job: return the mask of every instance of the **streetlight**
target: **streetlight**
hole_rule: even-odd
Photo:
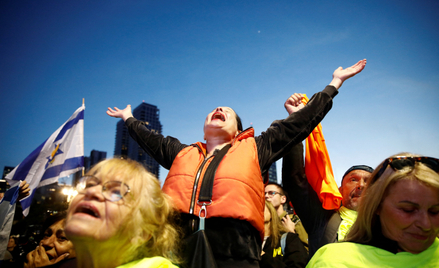
[[[69,203],[78,193],[74,188],[69,186],[65,186],[62,191],[63,194],[67,196],[67,202]]]

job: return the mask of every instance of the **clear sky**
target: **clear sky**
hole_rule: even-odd
[[[296,92],[305,93],[310,97],[330,83],[332,72],[339,66],[348,67],[364,57],[368,62],[364,71],[344,84],[334,101],[334,105],[322,124],[337,183],[350,166],[363,163],[374,167],[387,156],[404,151],[439,157],[439,104],[439,1],[385,1],[326,1],[283,0],[275,1],[215,1],[164,1],[4,0],[0,2],[0,106],[4,112],[0,118],[0,167],[17,165],[69,118],[85,99],[85,156],[92,150],[106,151],[109,158],[113,155],[117,120],[106,115],[107,107],[137,106],[143,101],[158,106],[164,135],[176,137],[188,144],[204,139],[202,129],[205,117],[215,106],[233,107],[243,120],[244,128],[253,125],[257,134],[265,130],[273,120],[285,118],[287,114],[283,105],[288,96]],[[161,169],[161,180],[168,172]]]

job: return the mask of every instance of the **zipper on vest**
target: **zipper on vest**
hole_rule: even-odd
[[[216,153],[220,150],[216,149],[213,154],[204,160],[197,173],[194,183],[193,189],[190,206],[189,210],[189,214],[193,214],[194,212],[195,201],[196,197],[196,193],[198,186],[198,182],[202,171],[206,162],[212,157],[216,155]],[[253,128],[251,127],[250,127],[245,130],[239,133],[232,142],[232,146],[239,136],[249,129]],[[202,152],[201,148],[196,144],[194,145]]]
[[[204,159],[204,160],[197,172],[194,183],[191,200],[189,211],[189,214],[193,214],[194,212],[194,208],[195,204],[196,194],[198,186],[199,178],[200,180],[201,173],[204,167],[204,166],[209,159],[215,155],[217,150],[215,150],[214,154]],[[200,150],[201,150],[198,145],[194,145]]]
[[[193,189],[190,206],[189,213],[189,214],[193,214],[194,212],[194,208],[196,196],[196,192],[198,187],[198,183],[201,173],[202,170],[205,164],[210,157],[206,159],[205,159],[197,172],[197,174],[194,183]]]

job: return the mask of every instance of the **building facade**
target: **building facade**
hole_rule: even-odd
[[[90,154],[90,167],[94,166],[96,164],[102,160],[105,160],[107,155],[107,153],[103,151],[92,150]]]
[[[144,151],[130,136],[123,120],[120,120],[116,126],[116,137],[114,155],[116,157],[120,157],[124,159],[131,159],[139,162],[143,165],[153,174],[158,178],[159,176],[159,164]],[[159,109],[154,105],[143,102],[133,110],[133,116],[138,120],[143,121],[149,130],[162,135],[162,126],[159,120]]]
[[[9,166],[5,166],[3,172],[2,179],[5,179],[6,175],[10,173],[15,167]]]
[[[89,157],[85,156],[84,157],[84,167],[86,173],[89,169],[102,160],[105,160],[107,156],[107,152],[102,151],[92,150]]]
[[[278,183],[277,178],[277,173],[276,162],[273,162],[269,169],[268,174],[269,178],[269,182],[271,182]]]

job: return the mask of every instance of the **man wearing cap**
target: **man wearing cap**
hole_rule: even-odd
[[[282,171],[282,179],[283,187],[289,196],[297,214],[300,218],[308,234],[309,250],[309,258],[321,247],[326,244],[342,240],[356,219],[359,198],[373,170],[371,167],[364,165],[358,165],[350,167],[343,176],[341,185],[339,189],[342,196],[342,206],[337,210],[324,210],[317,194],[308,182],[304,171],[303,144],[299,143],[283,158]]]

